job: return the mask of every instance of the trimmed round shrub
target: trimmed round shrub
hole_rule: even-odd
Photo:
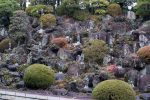
[[[26,9],[26,13],[30,16],[36,17],[40,17],[41,16],[41,12],[40,12],[42,9],[44,14],[48,14],[52,12],[53,12],[52,9],[53,8],[45,5],[36,5],[34,6],[30,6],[27,8]]]
[[[9,43],[11,43],[11,47],[13,47],[14,47],[16,43],[15,42],[14,40],[7,38],[3,40],[0,42],[0,52],[3,52],[7,49],[9,49]],[[11,49],[12,49],[13,48],[11,48]]]
[[[131,86],[127,83],[123,81],[119,80],[108,80],[104,81],[98,84],[94,89],[92,93],[94,99],[99,100],[136,100],[136,96],[134,91]]]
[[[114,4],[110,4],[107,9],[107,11],[110,15],[116,17],[114,16],[118,16],[122,14],[122,10],[119,4],[113,3]]]
[[[53,83],[55,79],[54,75],[54,71],[47,66],[46,66],[42,64],[32,64],[34,65],[30,65],[25,71],[24,76],[24,80],[25,84],[28,88],[37,89],[44,89],[48,88],[52,83],[53,85]]]
[[[51,27],[56,25],[56,17],[54,15],[50,14],[44,14],[46,15],[42,15],[40,19],[41,24],[42,22],[43,27]]]
[[[86,46],[85,44],[85,49],[84,47],[83,51],[85,55],[85,61],[88,62],[92,62],[93,63],[94,62],[100,64],[102,64],[103,60],[103,59],[107,53],[108,52],[108,48],[105,42],[101,40],[93,40],[89,42],[88,42]]]
[[[145,46],[141,48],[137,51],[137,54],[141,60],[146,61],[144,62],[149,64],[150,62],[150,46]]]
[[[74,12],[73,17],[75,19],[80,21],[84,21],[88,19],[89,13],[90,12],[78,10]]]

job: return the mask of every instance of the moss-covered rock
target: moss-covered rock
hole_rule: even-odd
[[[53,85],[53,83],[55,79],[54,75],[54,71],[48,67],[44,65],[40,64],[34,64],[30,66],[25,70],[24,76],[24,80],[25,84],[28,88],[37,89],[44,89],[48,88],[52,83]]]
[[[104,81],[98,84],[94,89],[92,95],[93,93],[93,98],[95,98],[97,100],[135,100],[136,98],[135,93],[131,86],[127,83],[123,81],[119,80],[108,80]]]

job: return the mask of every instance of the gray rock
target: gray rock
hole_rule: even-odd
[[[124,77],[125,73],[126,73],[126,69],[124,68],[120,68],[118,67],[114,74],[115,76],[119,78]]]
[[[71,82],[69,85],[69,90],[75,92],[79,92],[79,89],[77,87],[77,83],[75,82]]]
[[[17,89],[24,88],[25,86],[24,81],[21,81],[17,83],[16,86]]]
[[[143,100],[150,100],[150,94],[149,93],[145,93],[140,95],[140,100],[142,99]]]
[[[147,90],[148,89],[147,85],[148,87],[150,83],[150,76],[146,75],[144,75],[140,77],[139,80],[139,85],[138,86],[139,90],[143,92]]]
[[[20,77],[20,74],[17,72],[9,72],[12,77]]]
[[[52,92],[53,94],[58,95],[62,95],[63,96],[67,94],[68,92],[68,90],[64,89],[53,89]]]
[[[137,86],[138,85],[139,73],[137,70],[131,70],[127,72],[125,76],[125,77],[127,80],[125,81],[132,82],[134,86]]]
[[[64,73],[60,72],[59,72],[57,73],[56,74],[56,80],[64,80],[65,76]]]
[[[150,75],[150,64],[145,66],[146,68],[146,75]]]
[[[68,67],[68,72],[67,70],[68,75],[74,76],[78,76],[80,73],[80,69],[78,64],[76,63],[72,63],[71,65],[71,63],[67,65]]]
[[[8,69],[11,71],[16,71],[19,65],[16,63],[17,64],[9,65],[8,64]]]

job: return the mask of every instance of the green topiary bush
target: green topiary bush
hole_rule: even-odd
[[[66,13],[66,9],[65,4],[62,4],[56,8],[56,14],[59,16],[65,15]]]
[[[48,88],[52,83],[53,85],[53,83],[55,79],[54,75],[54,71],[47,66],[46,66],[42,64],[32,64],[34,65],[30,65],[25,71],[24,76],[24,80],[25,84],[28,88],[37,89],[44,89]]]
[[[43,27],[51,27],[56,25],[56,17],[54,15],[50,14],[44,14],[46,15],[42,15],[40,19],[41,24],[42,22]]]
[[[0,52],[3,52],[9,48],[9,43],[11,43],[11,50],[15,45],[16,44],[14,40],[7,38],[3,40],[0,42]]]
[[[73,15],[73,18],[80,21],[84,21],[88,19],[89,15],[89,12],[87,11],[77,10],[79,11],[75,11]]]
[[[127,83],[123,81],[119,80],[108,80],[104,81],[98,84],[94,89],[92,93],[94,99],[99,100],[136,100],[136,96],[134,91],[131,86]]]
[[[14,0],[0,0],[0,18],[4,16],[8,16],[12,15],[13,11],[17,10],[18,8],[19,10],[19,6],[18,3]]]
[[[141,48],[137,51],[137,54],[140,58],[142,60],[146,63],[150,64],[150,46],[146,46]]]
[[[91,13],[98,15],[96,14],[101,15],[107,14],[106,13],[107,6],[109,5],[109,4],[108,0],[91,0],[91,5],[88,7],[91,8]]]
[[[122,14],[122,10],[119,4],[113,3],[114,4],[110,4],[107,9],[107,11],[110,15],[116,17],[114,16],[118,16]]]
[[[41,5],[36,5],[34,6],[28,6],[30,7],[26,8],[26,12],[29,16],[36,17],[40,17],[41,16],[39,12],[38,11],[42,10],[43,8],[44,14],[48,14],[52,12],[53,12],[53,10],[51,6]]]
[[[135,7],[136,11],[137,16],[138,15],[147,19],[150,19],[149,15],[150,17],[150,0],[145,0],[143,1],[139,1],[137,6]],[[147,17],[148,18],[146,18],[146,17]]]
[[[103,59],[108,52],[108,48],[105,42],[101,40],[93,40],[91,41],[86,44],[84,49],[83,50],[83,51],[85,55],[85,61],[88,62],[92,62],[93,63],[94,62],[100,64],[102,64],[103,60]]]
[[[73,16],[75,12],[76,11],[80,10],[79,5],[77,0],[64,0],[62,3],[56,10],[57,15],[66,15],[70,17],[74,17]]]

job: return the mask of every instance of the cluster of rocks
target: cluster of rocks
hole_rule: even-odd
[[[28,33],[28,37],[26,41],[14,48],[10,48],[6,53],[0,53],[0,79],[3,86],[12,86],[18,88],[24,88],[23,76],[24,70],[26,65],[30,64],[39,63],[44,64],[54,69],[59,73],[56,73],[56,84],[50,87],[50,90],[52,90],[52,93],[58,95],[71,95],[70,92],[76,92],[91,93],[93,88],[100,82],[108,79],[115,78],[122,78],[125,76],[126,81],[135,87],[137,87],[142,91],[149,91],[149,81],[150,83],[149,74],[149,66],[144,64],[141,60],[136,58],[135,52],[141,47],[146,45],[150,45],[149,40],[150,42],[150,36],[146,33],[149,33],[147,22],[137,29],[133,30],[130,20],[129,20],[124,17],[114,18],[107,16],[102,20],[102,24],[95,24],[94,21],[90,20],[83,22],[77,22],[70,18],[60,17],[57,18],[57,25],[51,28],[43,29],[40,26],[40,24],[36,18],[30,18],[30,30]],[[99,65],[91,63],[84,63],[84,55],[82,51],[82,47],[86,40],[92,40],[97,39],[103,40],[107,43],[110,48],[110,52],[104,59],[103,66],[108,66],[108,68],[103,68]],[[52,39],[59,37],[67,39],[70,48],[61,48],[51,43]],[[1,31],[0,36],[0,41],[5,38],[8,34],[3,35]],[[116,65],[114,66],[110,65]]]

